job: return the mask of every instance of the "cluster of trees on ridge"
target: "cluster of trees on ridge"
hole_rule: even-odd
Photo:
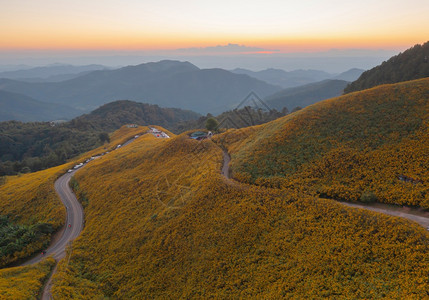
[[[281,111],[274,109],[266,109],[262,110],[261,108],[256,109],[246,105],[245,107],[224,112],[216,117],[211,114],[208,114],[197,119],[178,123],[174,127],[169,129],[176,133],[182,133],[189,130],[201,128],[205,128],[208,120],[216,120],[217,124],[214,129],[239,128],[263,124],[287,115],[289,112],[285,106]],[[295,107],[291,112],[299,111],[301,107]],[[214,130],[212,129],[206,128],[210,130]]]
[[[366,89],[380,85],[395,83],[429,77],[429,41],[421,45],[419,44],[397,55],[382,63],[382,64],[364,72],[358,79],[351,83],[344,89],[344,93],[348,93]]]

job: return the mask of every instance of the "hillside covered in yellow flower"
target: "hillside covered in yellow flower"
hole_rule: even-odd
[[[48,258],[38,264],[21,267],[8,268],[0,270],[0,299],[14,300],[31,299],[40,299],[42,288],[52,269],[55,264],[54,258]]]
[[[383,86],[325,101],[266,124],[238,130],[229,130],[210,139],[200,141],[189,139],[188,132],[165,140],[146,133],[147,127],[129,128],[123,127],[110,136],[111,143],[83,155],[67,165],[37,173],[8,178],[2,186],[2,210],[6,211],[15,200],[23,212],[10,209],[7,214],[15,224],[32,226],[38,222],[61,222],[61,207],[56,220],[48,213],[58,205],[48,196],[53,190],[53,180],[75,163],[101,152],[111,152],[92,161],[74,175],[72,186],[84,207],[85,227],[81,234],[72,244],[53,277],[52,296],[56,299],[143,299],[212,298],[305,299],[334,298],[392,299],[425,298],[429,289],[429,232],[412,221],[342,205],[333,199],[370,201],[429,206],[427,156],[429,152],[428,109],[429,79]],[[6,269],[0,273],[0,295],[17,294],[21,285],[15,289],[13,283],[29,283],[24,298],[40,290],[40,281],[49,271],[52,260],[30,268]],[[221,175],[225,149],[230,153],[233,181]],[[24,211],[34,198],[42,203],[35,206],[37,219]],[[33,196],[32,180],[47,188]],[[110,151],[137,134],[141,135],[127,146]],[[20,182],[29,188],[14,193]]]
[[[225,179],[220,173],[223,157],[221,148],[211,140],[196,141],[184,134],[169,139],[158,139],[151,135],[144,135],[128,145],[94,162],[75,175],[77,195],[85,195],[85,229],[69,251],[69,259],[61,262],[54,277],[53,296],[59,299],[100,299],[104,298],[127,299],[158,298],[166,299],[189,298],[259,298],[274,299],[286,297],[303,298],[383,298],[424,297],[429,287],[427,276],[429,269],[429,236],[425,229],[410,221],[346,207],[331,200],[314,198],[290,188],[276,189],[239,183]]]
[[[218,138],[220,143],[227,148],[232,157],[231,165],[233,177],[243,182],[278,188],[294,188],[327,198],[350,201],[375,201],[394,204],[429,207],[429,78],[389,85],[385,85],[320,102],[300,111],[266,124],[241,130],[232,131]]]

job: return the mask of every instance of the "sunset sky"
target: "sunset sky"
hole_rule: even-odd
[[[180,1],[174,0],[90,0],[40,0],[36,1],[24,0],[0,0],[0,50],[33,49],[94,49],[145,50],[216,46],[231,43],[239,44],[285,52],[308,51],[319,51],[334,48],[398,49],[425,42],[429,37],[429,0],[365,0],[355,1],[333,0],[267,0],[263,1],[245,0],[184,0]]]
[[[355,1],[333,0],[266,0],[262,1],[248,0],[90,0],[37,0],[0,0],[0,66],[16,64],[39,65],[53,63],[89,64],[94,63],[116,66],[166,59],[188,60],[202,67],[221,67],[225,68],[244,67],[255,69],[274,67],[289,69],[298,68],[320,68],[337,72],[352,67],[369,68],[378,64],[389,57],[416,44],[421,44],[429,40],[429,0],[365,0]],[[321,53],[327,57],[349,56],[357,59],[323,60],[295,60],[289,56],[301,57]]]

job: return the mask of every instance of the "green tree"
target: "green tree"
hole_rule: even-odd
[[[208,118],[206,121],[206,122],[205,126],[207,130],[212,131],[218,130],[217,129],[219,124],[217,120],[214,118]]]
[[[291,112],[292,113],[296,112],[302,109],[302,107],[298,106],[294,108],[293,108]]]
[[[370,203],[378,201],[376,196],[373,192],[369,190],[365,190],[362,194],[360,198],[360,201],[366,203]]]
[[[102,143],[106,142],[108,143],[110,142],[110,138],[108,134],[109,133],[103,132],[99,134],[99,138]]]

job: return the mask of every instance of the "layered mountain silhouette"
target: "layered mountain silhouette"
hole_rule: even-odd
[[[0,121],[5,121],[14,120],[27,122],[30,121],[49,121],[61,119],[69,119],[82,113],[81,111],[65,105],[61,104],[48,103],[39,101],[27,96],[17,93],[8,92],[0,89]]]
[[[237,74],[221,69],[201,69],[188,62],[170,61],[166,60],[154,63],[149,63],[112,70],[95,71],[80,77],[61,82],[49,83],[30,83],[7,79],[0,79],[0,89],[21,93],[42,101],[65,104],[84,111],[89,111],[109,102],[120,99],[128,99],[140,102],[155,104],[165,107],[175,107],[192,110],[201,113],[219,113],[232,108],[246,95],[251,91],[254,91],[263,97],[272,94],[282,88],[245,75]]]
[[[302,70],[286,71],[279,69],[274,69],[272,68],[255,72],[250,70],[238,68],[231,71],[238,74],[244,74],[257,79],[262,80],[268,83],[281,86],[281,87],[286,88],[301,86],[329,79],[333,79],[349,81],[353,81],[359,78],[359,76],[365,71],[362,69],[354,68],[339,74],[332,74],[318,70]]]
[[[290,111],[297,106],[302,108],[320,101],[334,97],[340,96],[349,82],[342,80],[325,80],[323,81],[309,84],[302,86],[285,89],[278,92],[265,98],[264,101],[272,108],[279,110],[285,107]]]
[[[244,74],[249,76],[266,82],[271,84],[278,85],[284,88],[294,87],[303,85],[331,78],[333,75],[329,73],[323,71],[317,70],[302,70],[286,71],[279,69],[274,69],[272,68],[255,72],[247,69],[238,68],[231,71],[234,73],[239,74]]]
[[[101,65],[94,64],[81,66],[77,66],[64,64],[53,64],[45,66],[29,68],[24,68],[19,70],[9,71],[0,72],[0,78],[15,79],[22,81],[31,82],[57,82],[67,80],[78,77],[90,72],[97,70],[103,70],[108,68]]]
[[[332,78],[330,79],[334,79],[347,81],[351,82],[357,80],[365,70],[357,68],[353,68],[349,70],[339,74]]]

